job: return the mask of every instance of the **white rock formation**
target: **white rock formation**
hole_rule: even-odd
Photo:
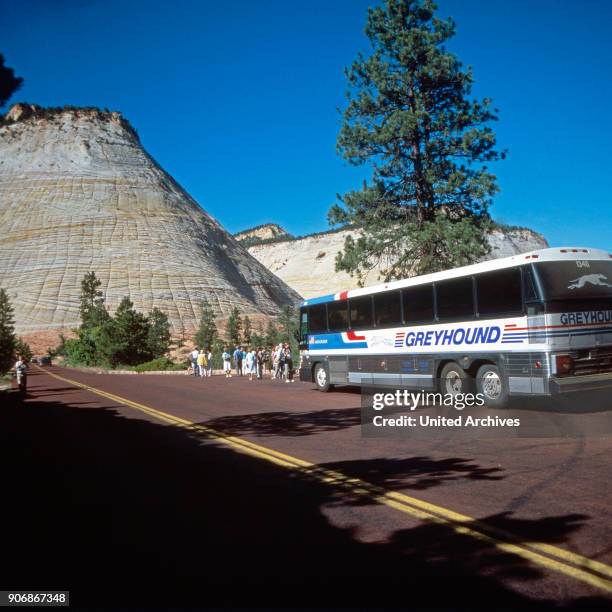
[[[357,280],[346,273],[335,271],[335,258],[337,253],[343,249],[345,238],[350,234],[356,236],[357,230],[344,230],[304,237],[299,239],[251,246],[248,251],[270,270],[305,298],[357,288]],[[540,235],[527,229],[517,229],[508,231],[494,230],[489,238],[492,250],[487,259],[503,257],[548,247],[547,241]],[[365,285],[377,284],[379,269],[373,269],[366,278]]]
[[[128,295],[141,312],[157,306],[168,314],[175,331],[193,331],[199,319],[201,298],[206,297],[222,317],[235,305],[245,314],[276,315],[280,306],[296,302],[300,297],[254,258],[186,193],[143,149],[136,133],[121,115],[92,109],[55,110],[16,104],[0,124],[0,286],[6,289],[15,307],[16,328],[19,333],[72,327],[78,324],[80,283],[84,273],[93,270],[101,280],[108,307],[113,311],[123,296]]]

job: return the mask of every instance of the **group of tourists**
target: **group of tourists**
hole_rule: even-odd
[[[226,378],[231,378],[233,369],[236,376],[248,376],[249,380],[262,379],[267,375],[273,379],[283,380],[288,383],[294,382],[294,368],[292,352],[289,344],[282,343],[269,348],[261,347],[257,348],[253,347],[236,346],[232,353],[226,346],[221,356],[223,367],[223,372]],[[191,364],[190,371],[195,376],[205,377],[212,376],[213,367],[212,363],[213,357],[209,348],[201,351],[195,346],[189,356]]]
[[[189,356],[193,376],[208,377],[212,376],[213,364],[213,359],[212,352],[208,349],[199,350],[198,347],[194,347]]]

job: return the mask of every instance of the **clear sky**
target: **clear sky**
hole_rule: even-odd
[[[205,208],[232,232],[269,221],[278,223],[296,235],[327,229],[326,213],[338,193],[358,188],[369,169],[349,167],[334,151],[340,117],[337,109],[344,106],[344,68],[369,44],[363,33],[366,9],[375,0],[236,0],[229,2],[198,0],[149,1],[115,0],[0,0],[0,52],[26,83],[11,101],[25,100],[43,105],[93,105],[122,111],[138,131],[146,148]],[[508,159],[493,166],[501,188],[491,212],[498,221],[530,227],[543,233],[552,246],[566,244],[612,249],[612,1],[597,0],[587,3],[565,0],[439,0],[439,15],[455,17],[458,33],[448,47],[475,70],[475,95],[492,97],[501,117],[495,127],[501,148],[509,149]]]

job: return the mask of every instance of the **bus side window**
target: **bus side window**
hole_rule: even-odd
[[[516,267],[480,274],[475,276],[477,291],[477,298],[479,316],[496,316],[518,314],[522,313],[521,273],[520,268]]]
[[[374,301],[375,323],[376,327],[399,327],[402,323],[401,310],[400,291],[388,291],[374,294]]]
[[[434,308],[433,285],[428,284],[407,288],[402,291],[403,308],[404,312],[404,324],[431,323],[434,318]]]
[[[352,329],[361,329],[371,327],[373,318],[372,313],[372,296],[362,296],[364,297],[352,298],[349,301],[350,327]]]
[[[326,305],[323,304],[308,307],[308,332],[313,333],[327,332],[327,320]]]
[[[327,304],[328,316],[328,325],[329,331],[346,331],[348,328],[348,304],[347,300],[330,302]]]
[[[448,280],[436,283],[436,296],[437,312],[439,320],[443,321],[460,320],[468,320],[475,318],[473,283],[471,277],[463,277],[461,278]]]
[[[307,337],[308,331],[308,311],[306,308],[302,308],[300,312],[300,338],[303,339]]]
[[[524,301],[527,303],[540,301],[541,299],[538,292],[533,274],[531,267],[523,267],[523,287]]]

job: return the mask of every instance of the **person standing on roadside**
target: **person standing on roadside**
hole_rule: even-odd
[[[199,352],[198,347],[194,347],[189,356],[190,361],[194,376],[198,376],[198,360]]]
[[[252,348],[246,352],[245,362],[246,368],[246,375],[247,373],[251,382],[253,379],[253,374],[255,373],[256,361],[256,357],[255,352]]]
[[[276,372],[276,378],[280,379],[282,380],[285,374],[285,353],[282,343],[277,347],[278,361],[278,366]]]
[[[22,355],[17,355],[17,360],[14,367],[15,368],[16,380],[19,391],[21,394],[25,394],[27,389],[27,363],[25,359]]]
[[[293,362],[291,349],[289,344],[286,344],[284,349],[285,361],[285,374],[286,382],[289,383],[294,382],[293,375]]]
[[[242,372],[243,354],[242,347],[236,347],[233,355],[235,368],[236,368],[236,373],[238,376],[242,376]]]
[[[202,379],[205,375],[205,369],[207,366],[206,354],[204,350],[201,351],[200,351],[197,359],[198,373]]]
[[[231,371],[231,356],[226,347],[222,354],[223,366],[223,370],[226,378],[230,378],[232,376]]]
[[[212,377],[213,365],[212,361],[213,357],[213,356],[211,351],[210,348],[206,349],[207,364],[205,372],[206,376],[211,377]]]

